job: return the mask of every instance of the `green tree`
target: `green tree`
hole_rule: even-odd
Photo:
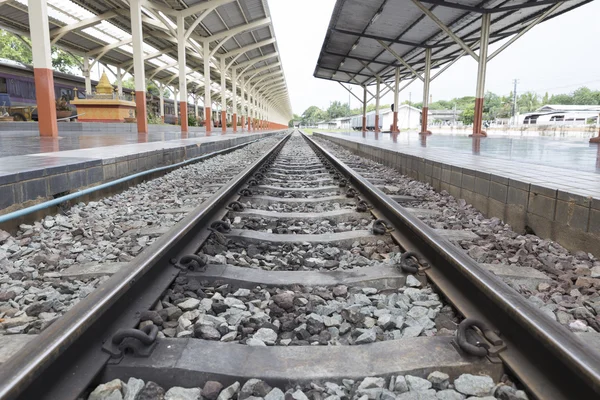
[[[53,46],[52,51],[52,64],[54,69],[64,73],[81,73],[81,69],[83,62],[83,58],[57,48]]]
[[[463,122],[463,124],[468,125],[473,124],[474,120],[474,112],[475,106],[474,101],[473,103],[469,104],[463,108],[463,113],[459,116],[459,120]]]
[[[596,91],[592,91],[592,90],[586,87],[581,87],[574,91],[572,95],[573,99],[573,104],[584,105],[596,105],[600,104],[600,92]]]
[[[29,44],[26,40],[6,31],[0,30],[0,58],[3,58],[19,62],[25,64],[32,64],[32,52]]]
[[[331,119],[347,116],[350,114],[350,109],[348,103],[343,103],[343,104],[339,101],[333,101],[330,105],[326,112],[327,112],[328,118]]]
[[[322,110],[316,106],[311,106],[307,109],[306,109],[302,115],[302,121],[303,125],[311,125],[328,118],[327,117],[327,113]]]
[[[554,104],[554,105],[558,104],[565,105],[569,105],[573,104],[573,97],[567,94],[558,94],[556,95],[552,95],[550,99],[549,104]]]
[[[4,58],[26,64],[31,65],[33,62],[30,40],[24,37],[19,36],[6,31],[0,30],[0,58]],[[51,51],[53,68],[61,72],[68,73],[75,73],[81,70],[81,66],[83,62],[82,58],[53,46]]]
[[[539,96],[533,92],[529,91],[524,93],[519,96],[517,101],[517,105],[520,113],[525,113],[534,111],[541,106],[540,105]]]
[[[545,92],[545,94],[542,100],[542,105],[545,105],[549,104],[549,100],[550,101],[548,92]]]

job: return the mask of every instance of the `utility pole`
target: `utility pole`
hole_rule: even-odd
[[[514,86],[513,91],[513,105],[512,109],[513,123],[515,125],[517,125],[517,87],[518,79],[514,79],[513,82]]]

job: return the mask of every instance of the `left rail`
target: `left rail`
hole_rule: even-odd
[[[44,331],[29,345],[0,367],[0,399],[75,399],[84,390],[109,360],[110,355],[102,350],[103,344],[109,341],[113,334],[121,328],[133,328],[139,321],[139,309],[150,309],[181,271],[170,261],[187,254],[194,254],[208,237],[210,224],[222,218],[227,212],[226,205],[236,197],[237,193],[260,166],[274,157],[291,135],[287,134],[248,168],[239,174],[137,257],[125,268],[113,276]]]

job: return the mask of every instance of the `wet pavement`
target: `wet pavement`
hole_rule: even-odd
[[[490,132],[488,137],[475,142],[468,134],[435,133],[427,137],[423,137],[414,132],[402,132],[394,137],[389,133],[380,133],[376,136],[374,132],[366,132],[365,140],[377,140],[389,148],[423,148],[450,151],[456,156],[461,153],[480,156],[487,158],[502,159],[574,170],[600,173],[600,148],[598,144],[589,144],[590,133],[582,133],[570,132],[566,134],[558,134],[550,136],[536,135],[515,131],[511,132]],[[335,133],[358,138],[363,137],[361,132]]]
[[[470,138],[466,135],[454,135],[434,134],[424,138],[417,133],[401,133],[397,135],[386,133],[376,134],[369,132],[363,137],[361,132],[336,133],[323,133],[339,137],[361,144],[362,143],[457,167],[496,175],[525,183],[567,192],[585,197],[600,199],[600,148],[598,144],[589,144],[587,139],[560,139],[544,137],[510,137],[494,136],[486,138]]]
[[[179,132],[170,132],[156,133],[152,132],[146,135],[138,135],[137,133],[72,132],[61,132],[58,138],[48,138],[40,137],[38,132],[0,132],[0,158],[14,156],[62,151],[85,149],[101,147],[166,141],[197,138],[206,136],[205,132],[191,132],[184,136]],[[219,128],[218,132],[213,131],[211,135],[219,135],[222,133]]]

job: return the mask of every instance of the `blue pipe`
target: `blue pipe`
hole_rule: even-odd
[[[178,167],[204,159],[254,143],[261,139],[255,139],[255,140],[225,149],[220,150],[177,163],[168,166],[160,167],[131,175],[121,178],[67,195],[41,203],[0,216],[0,223],[2,223],[45,209],[76,198],[126,182],[133,179],[157,172]]]

